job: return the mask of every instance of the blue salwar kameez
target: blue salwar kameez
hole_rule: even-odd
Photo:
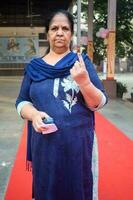
[[[36,200],[93,200],[93,186],[92,163],[92,152],[95,126],[94,119],[94,112],[90,110],[86,104],[77,84],[72,78],[70,74],[70,70],[74,63],[78,58],[76,53],[70,52],[53,66],[50,65],[41,58],[34,59],[29,63],[25,69],[25,73],[20,92],[16,102],[16,106],[22,101],[30,101],[37,110],[46,112],[50,116],[53,118],[55,123],[58,128],[56,132],[50,134],[44,135],[35,131],[30,122],[28,122],[28,134],[27,157],[28,160],[32,161],[33,181],[33,192]],[[100,80],[99,79],[94,68],[89,59],[86,55],[82,55],[91,80],[94,85],[98,88],[106,95]]]

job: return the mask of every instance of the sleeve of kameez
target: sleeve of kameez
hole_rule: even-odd
[[[19,114],[20,114],[20,112],[23,106],[24,105],[28,103],[32,104],[32,101],[30,97],[30,90],[31,82],[32,82],[30,78],[26,72],[23,78],[19,93],[18,97],[17,97],[15,105]]]

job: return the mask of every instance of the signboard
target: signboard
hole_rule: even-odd
[[[0,63],[27,63],[33,58],[38,56],[39,54],[39,48],[38,41],[38,37],[0,37]]]

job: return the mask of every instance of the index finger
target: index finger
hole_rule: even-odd
[[[80,64],[85,67],[85,64],[81,54],[79,53],[78,52],[78,56]]]

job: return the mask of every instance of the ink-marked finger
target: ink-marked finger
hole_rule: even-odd
[[[78,53],[79,62],[81,67],[86,68],[85,65],[84,61],[81,54]]]

